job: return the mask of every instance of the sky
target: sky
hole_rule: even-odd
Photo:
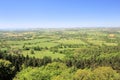
[[[80,27],[120,27],[120,0],[0,0],[0,29],[13,29],[32,28],[59,28]]]

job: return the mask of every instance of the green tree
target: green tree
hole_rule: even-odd
[[[8,62],[10,61],[0,59],[0,80],[12,80],[13,74],[14,76],[14,71],[15,69],[11,62]]]
[[[77,70],[77,71],[74,76],[74,80],[92,80],[91,77],[92,72],[90,70],[82,69],[84,70],[81,69]]]
[[[33,54],[35,54],[33,49],[31,49],[30,53]]]
[[[119,74],[114,70],[110,67],[100,67],[96,68],[93,72],[94,76],[95,79],[93,80],[120,80],[120,74]]]

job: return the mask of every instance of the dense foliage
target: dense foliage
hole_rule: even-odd
[[[14,79],[15,80],[120,80],[120,73],[119,75],[116,71],[109,67],[99,67],[93,70],[89,69],[78,69],[77,71],[73,71],[73,68],[66,68],[68,67],[61,63],[52,63],[50,64],[46,65],[48,66],[37,68],[39,67],[35,68],[29,68],[31,67],[22,70],[20,73],[18,73]]]
[[[8,62],[10,61],[0,59],[0,80],[11,80],[11,77],[13,77],[14,71],[14,67],[11,62]]]

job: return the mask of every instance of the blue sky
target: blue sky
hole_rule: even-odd
[[[120,0],[0,0],[0,28],[39,28],[37,27],[44,28],[52,28],[71,27],[120,27]]]

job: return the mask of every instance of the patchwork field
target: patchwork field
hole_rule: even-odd
[[[23,55],[26,56],[26,55],[30,55],[30,57],[32,57],[41,58],[45,56],[49,56],[53,58],[62,58],[67,54],[64,54],[64,51],[66,51],[70,49],[76,50],[84,48],[87,48],[89,45],[94,46],[117,46],[120,38],[119,31],[118,29],[117,33],[115,32],[109,31],[108,29],[81,29],[77,28],[79,29],[59,29],[61,30],[55,29],[35,31],[13,32],[5,32],[1,33],[1,45],[4,44],[4,46],[1,46],[2,51],[3,50],[7,50],[9,47],[9,50],[21,50]],[[32,54],[31,55],[30,50],[34,50],[34,54]],[[35,49],[38,48],[38,50]]]

